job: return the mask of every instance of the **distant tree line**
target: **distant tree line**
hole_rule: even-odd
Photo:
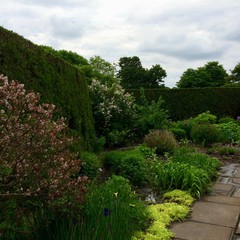
[[[106,85],[110,85],[114,83],[119,82],[124,89],[138,89],[142,88],[149,89],[153,89],[166,88],[164,84],[164,80],[167,76],[166,71],[158,64],[154,65],[149,69],[143,67],[140,58],[136,56],[130,57],[124,57],[120,58],[118,64],[112,64],[106,61],[99,56],[92,57],[88,60],[75,52],[63,50],[58,51],[48,46],[41,46],[46,50],[81,69],[89,83],[90,84],[93,78]],[[218,61],[210,61],[203,66],[196,68],[198,69],[189,68],[182,74],[179,80],[176,84],[176,88],[194,88],[217,87],[236,87],[240,86],[240,62],[235,66],[233,70],[230,70],[230,75]]]

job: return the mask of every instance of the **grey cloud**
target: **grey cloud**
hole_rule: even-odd
[[[67,40],[65,39],[73,40],[81,37],[84,31],[83,24],[79,23],[78,20],[73,19],[69,18],[59,17],[55,16],[51,18],[50,23],[51,29],[51,33],[55,39],[56,38]]]

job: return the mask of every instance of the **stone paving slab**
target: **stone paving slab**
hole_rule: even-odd
[[[223,204],[208,202],[198,202],[194,204],[192,213],[191,214],[191,220],[204,223],[208,223],[221,226],[234,228],[235,230],[237,224],[240,210],[240,206],[238,206]]]
[[[229,194],[234,190],[234,186],[230,184],[216,183],[215,183],[212,188],[212,190],[218,193],[225,194]]]
[[[232,197],[220,195],[216,195],[214,196],[206,196],[201,199],[201,201],[206,202],[210,202],[224,204],[239,206],[240,206],[240,199],[236,197]],[[240,191],[239,192],[240,194]]]
[[[226,240],[231,239],[234,230],[231,228],[213,225],[203,223],[187,221],[179,224],[173,224],[171,230],[174,234],[175,236],[175,240],[179,239],[184,240]]]

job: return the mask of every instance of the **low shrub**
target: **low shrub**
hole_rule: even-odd
[[[147,182],[147,163],[142,155],[141,155],[137,153],[133,154],[133,153],[123,157],[123,158],[121,162],[120,169],[120,175],[130,180],[130,182],[136,186],[140,186]]]
[[[113,176],[112,178],[100,185],[93,185],[88,188],[87,194],[86,203],[82,211],[82,218],[56,218],[49,224],[40,229],[32,239],[41,240],[47,239],[50,240],[75,240],[79,239],[84,240],[98,240],[102,239],[107,240],[129,240],[135,231],[144,231],[149,219],[149,215],[143,203],[134,192],[132,192],[129,181],[120,176]]]
[[[209,113],[211,112],[208,111],[206,112],[204,112],[198,115],[192,119],[193,123],[196,124],[212,124],[216,123],[217,119],[218,118],[214,115]]]
[[[180,141],[182,139],[186,139],[187,135],[186,131],[184,129],[180,128],[172,128],[168,129],[170,130],[178,141]]]
[[[153,205],[149,205],[146,209],[150,212],[151,223],[150,227],[147,229],[145,233],[141,232],[137,232],[131,240],[149,240],[154,239],[169,240],[175,235],[167,228],[173,221],[180,221],[184,220],[187,216],[190,210],[189,206],[191,205],[194,199],[186,192],[179,190],[174,190],[170,192],[163,195],[166,197],[164,203],[160,204]]]
[[[223,117],[219,119],[218,122],[218,123],[222,124],[220,123],[223,123],[235,122],[235,121],[232,117]]]
[[[234,155],[238,153],[240,151],[238,149],[230,147],[223,147],[219,149],[220,156],[221,155]]]
[[[175,189],[185,190],[190,192],[192,196],[200,197],[204,193],[209,190],[209,188],[211,181],[206,171],[203,170],[185,163],[175,162],[170,162],[159,164],[156,170],[156,176],[155,183],[156,187],[162,189],[163,191],[167,191]]]
[[[82,152],[80,155],[80,156],[82,160],[82,165],[79,173],[81,174],[79,175],[86,175],[89,179],[93,179],[97,177],[100,171],[99,170],[102,166],[101,167],[101,163],[97,155],[93,153],[89,152]]]
[[[217,124],[216,127],[220,132],[220,138],[221,142],[227,143],[231,143],[238,142],[240,139],[240,126],[235,122],[229,122],[225,123]]]
[[[190,135],[192,140],[197,143],[200,144],[204,147],[220,141],[220,132],[216,126],[211,124],[197,124],[192,127]]]
[[[146,146],[153,148],[156,148],[156,152],[158,155],[162,155],[167,152],[169,153],[173,153],[178,144],[173,134],[167,130],[154,130],[147,134],[144,139],[144,144],[145,142]]]
[[[95,240],[102,239],[109,239],[124,240],[131,239],[131,237],[135,231],[143,230],[148,222],[148,214],[144,205],[139,199],[137,195],[131,191],[129,181],[120,176],[113,176],[111,179],[98,187],[92,186],[87,195],[87,199],[85,209],[85,220],[84,225],[86,230],[86,234],[90,238],[79,238],[82,239],[91,239]]]
[[[171,161],[174,162],[182,163],[190,165],[198,168],[203,170],[207,172],[207,173],[210,178],[214,178],[217,174],[217,170],[220,165],[220,161],[217,159],[209,156],[203,153],[196,152],[194,149],[190,148],[180,148],[176,150],[174,155],[171,157]]]

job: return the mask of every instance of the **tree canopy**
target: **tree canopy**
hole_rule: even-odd
[[[211,61],[213,62],[209,62],[202,67],[195,69],[190,68],[185,71],[182,75],[179,82],[177,82],[177,87],[180,88],[195,88],[214,87],[218,87],[222,86],[226,83],[226,79],[228,75],[225,69],[217,61]]]
[[[157,65],[153,65],[152,68],[148,69],[143,68],[142,64],[139,57],[135,56],[131,57],[124,57],[120,58],[119,62],[119,66],[120,68],[117,74],[117,75],[120,79],[120,82],[122,86],[126,89],[138,89],[142,87],[145,88],[155,88],[164,87],[163,80],[167,75],[165,70],[158,64]]]
[[[240,63],[238,63],[234,68],[233,70],[230,70],[231,74],[227,77],[227,82],[230,83],[240,83]]]

